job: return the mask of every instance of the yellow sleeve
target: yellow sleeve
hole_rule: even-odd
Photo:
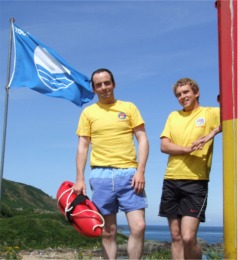
[[[90,138],[91,134],[91,130],[89,117],[87,115],[86,111],[84,110],[81,114],[78,124],[78,125],[76,133],[79,136],[89,136]]]

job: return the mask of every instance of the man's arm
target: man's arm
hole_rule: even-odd
[[[215,135],[222,131],[221,126],[218,126],[210,132],[207,136],[203,136],[198,139],[189,147],[178,146],[177,144],[172,143],[170,139],[166,137],[162,137],[161,140],[161,152],[171,155],[183,155],[188,154],[194,151],[203,149],[204,145],[210,140],[215,137]]]
[[[148,158],[149,150],[149,145],[145,129],[144,125],[140,125],[140,126],[134,128],[133,130],[138,143],[138,165],[136,173],[133,178],[132,183],[131,185],[134,186],[135,192],[139,193],[143,191],[145,187],[145,178],[144,174],[145,174],[146,163]]]
[[[200,150],[203,149],[204,145],[209,141],[215,137],[218,133],[222,132],[222,127],[220,124],[219,126],[212,130],[207,136],[203,136],[198,139],[193,143],[192,148],[196,150]]]
[[[86,184],[84,178],[84,172],[87,160],[89,146],[90,144],[90,138],[85,136],[81,136],[78,141],[78,145],[76,157],[76,181],[73,187],[74,192],[77,194],[84,193],[82,194],[86,195]]]
[[[161,140],[161,147],[160,145],[161,152],[171,155],[183,155],[191,153],[193,151],[192,147],[187,147],[179,146],[176,144],[172,143],[170,139],[166,137],[162,137]]]

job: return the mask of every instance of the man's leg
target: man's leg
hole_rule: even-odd
[[[103,255],[104,259],[116,259],[117,255],[117,250],[116,237],[117,231],[116,214],[112,214],[104,216],[105,223],[105,227],[102,236],[102,241]]]
[[[143,209],[139,209],[141,210],[137,210],[126,213],[126,218],[127,216],[128,223],[130,230],[130,235],[128,241],[128,245],[127,249],[128,253],[128,258],[131,259],[140,259],[142,256],[144,244],[144,236],[146,224],[145,223],[145,210]]]
[[[174,219],[170,218],[172,219],[168,219],[171,236],[172,241],[171,246],[172,259],[184,259],[184,247],[182,238],[181,233],[181,219]]]
[[[183,218],[182,216],[181,227],[182,234],[183,240],[185,256],[185,259],[202,259],[202,251],[200,245],[197,240],[197,233],[200,222],[199,219],[198,219],[194,217],[184,216]]]

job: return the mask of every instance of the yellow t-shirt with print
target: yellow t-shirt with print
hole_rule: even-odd
[[[199,107],[196,109],[188,112],[180,111],[175,111],[170,114],[168,118],[164,129],[160,137],[160,138],[165,137],[169,138],[171,142],[181,146],[190,147],[194,141],[203,136],[207,135],[215,128],[220,125],[220,112],[219,108],[209,107]],[[211,167],[212,160],[213,144],[213,139],[204,145],[202,150],[195,151],[187,155],[169,155],[167,167],[164,178],[166,179],[185,180],[209,180],[209,176]]]
[[[90,137],[92,147],[91,151],[90,166],[104,166],[119,168],[137,167],[136,154],[134,143],[133,127],[134,128],[145,123],[144,122],[137,108],[133,103],[118,100],[112,104],[102,104],[98,102],[84,109],[80,117],[76,134],[79,136],[86,136]]]

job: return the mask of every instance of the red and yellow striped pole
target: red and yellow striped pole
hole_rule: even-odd
[[[219,0],[216,2],[218,13],[219,60],[220,90],[221,116],[223,135],[223,204],[224,211],[223,215],[224,233],[224,259],[238,259],[237,249],[238,243],[238,183],[237,168],[238,170],[237,158],[238,136],[237,131],[238,127],[237,114],[237,105],[238,101],[237,92],[238,87],[237,86],[237,0]]]

